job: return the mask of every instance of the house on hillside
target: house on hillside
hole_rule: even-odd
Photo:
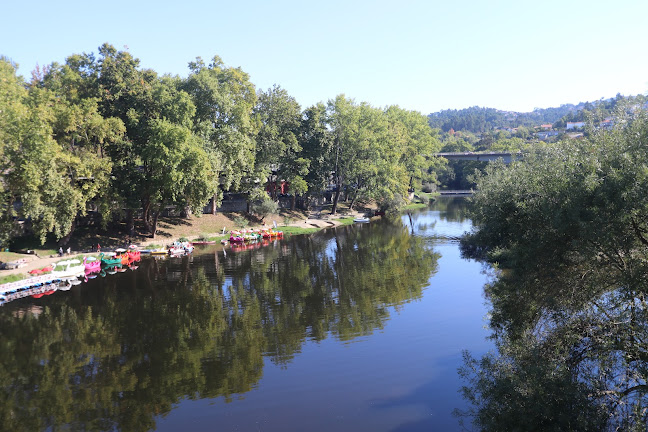
[[[567,122],[566,125],[566,130],[575,129],[579,129],[584,127],[585,126],[585,122]]]
[[[538,129],[542,130],[547,131],[552,129],[552,124],[543,124],[534,128]]]
[[[613,117],[607,117],[609,118],[605,118],[600,124],[600,127],[606,129],[610,129],[614,126],[614,122],[612,118]]]
[[[561,133],[558,131],[542,131],[535,134],[538,139],[543,140],[543,141],[555,136],[557,136]]]

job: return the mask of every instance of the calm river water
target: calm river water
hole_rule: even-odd
[[[98,278],[39,299],[25,298],[0,307],[0,430],[247,431],[403,431],[460,430],[451,410],[465,405],[458,392],[462,383],[456,374],[464,348],[478,356],[488,349],[483,288],[486,278],[479,263],[462,259],[454,238],[470,228],[470,221],[462,216],[465,203],[460,199],[441,199],[428,210],[416,212],[395,222],[381,221],[322,231],[311,236],[298,236],[243,251],[220,246],[201,248],[189,257],[160,260],[144,259],[137,269]]]

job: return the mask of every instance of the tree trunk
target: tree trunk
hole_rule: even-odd
[[[143,202],[143,220],[145,229],[147,232],[151,232],[150,217],[150,210],[151,204],[149,200],[145,201],[147,202]]]
[[[64,246],[68,244],[72,235],[75,230],[76,226],[76,217],[72,222],[70,229],[70,231],[63,237],[59,240],[59,244],[60,246]]]
[[[342,188],[338,185],[336,189],[334,197],[333,202],[331,213],[331,215],[335,215],[337,210],[337,206],[341,189]]]
[[[358,193],[358,191],[357,189],[354,193],[353,197],[351,201],[351,203],[349,207],[349,210],[352,211],[354,204],[355,204]]]
[[[152,238],[155,239],[155,237],[157,229],[158,220],[161,210],[156,210],[158,211],[154,211],[153,220],[152,224],[151,229]]]
[[[135,235],[134,218],[134,214],[133,209],[128,209],[127,212],[127,228],[128,234],[131,238],[136,236]]]
[[[363,185],[364,184],[360,181],[358,181],[357,187],[354,191],[352,200],[350,206],[349,205],[349,210],[352,210],[355,203],[360,189]]]
[[[215,215],[217,211],[217,204],[216,206],[217,198],[217,194],[214,194],[212,200],[211,207],[211,211],[212,215]]]
[[[291,204],[291,210],[294,211],[296,207],[296,194],[293,193],[292,195]]]

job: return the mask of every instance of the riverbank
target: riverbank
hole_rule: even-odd
[[[119,237],[112,233],[108,235],[98,235],[83,242],[76,239],[75,245],[85,245],[85,247],[72,248],[69,254],[59,255],[50,250],[45,254],[35,254],[3,253],[13,261],[25,260],[19,268],[0,270],[0,283],[9,276],[20,277],[29,277],[28,271],[42,268],[65,259],[81,259],[89,254],[96,253],[96,245],[100,244],[104,251],[133,244],[144,249],[150,245],[167,246],[180,238],[185,238],[192,242],[202,238],[224,239],[229,237],[229,230],[240,228],[237,224],[241,216],[237,214],[219,214],[215,215],[202,215],[198,217],[165,219],[160,222],[159,234],[154,238],[147,238],[142,236],[132,239],[128,236]],[[266,224],[257,223],[249,224],[247,228],[273,227],[275,222],[279,229],[290,235],[307,234],[320,230],[353,223],[353,218],[362,217],[372,209],[368,207],[351,211],[346,208],[342,207],[337,215],[331,215],[321,208],[309,212],[287,211],[282,214],[271,216],[265,219]]]

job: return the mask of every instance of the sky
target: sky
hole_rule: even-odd
[[[441,110],[480,106],[521,112],[612,97],[648,93],[648,31],[644,23],[648,13],[648,0],[585,1],[409,0],[329,0],[325,1],[291,0],[254,0],[114,1],[110,2],[33,0],[29,2],[7,2],[0,10],[0,54],[19,64],[18,73],[29,79],[35,66],[63,62],[71,54],[94,53],[106,42],[139,58],[142,67],[154,69],[157,73],[188,76],[187,64],[199,56],[207,62],[217,54],[227,66],[241,67],[260,91],[278,84],[305,108],[319,102],[325,102],[339,94],[379,107],[393,105],[427,114]]]

